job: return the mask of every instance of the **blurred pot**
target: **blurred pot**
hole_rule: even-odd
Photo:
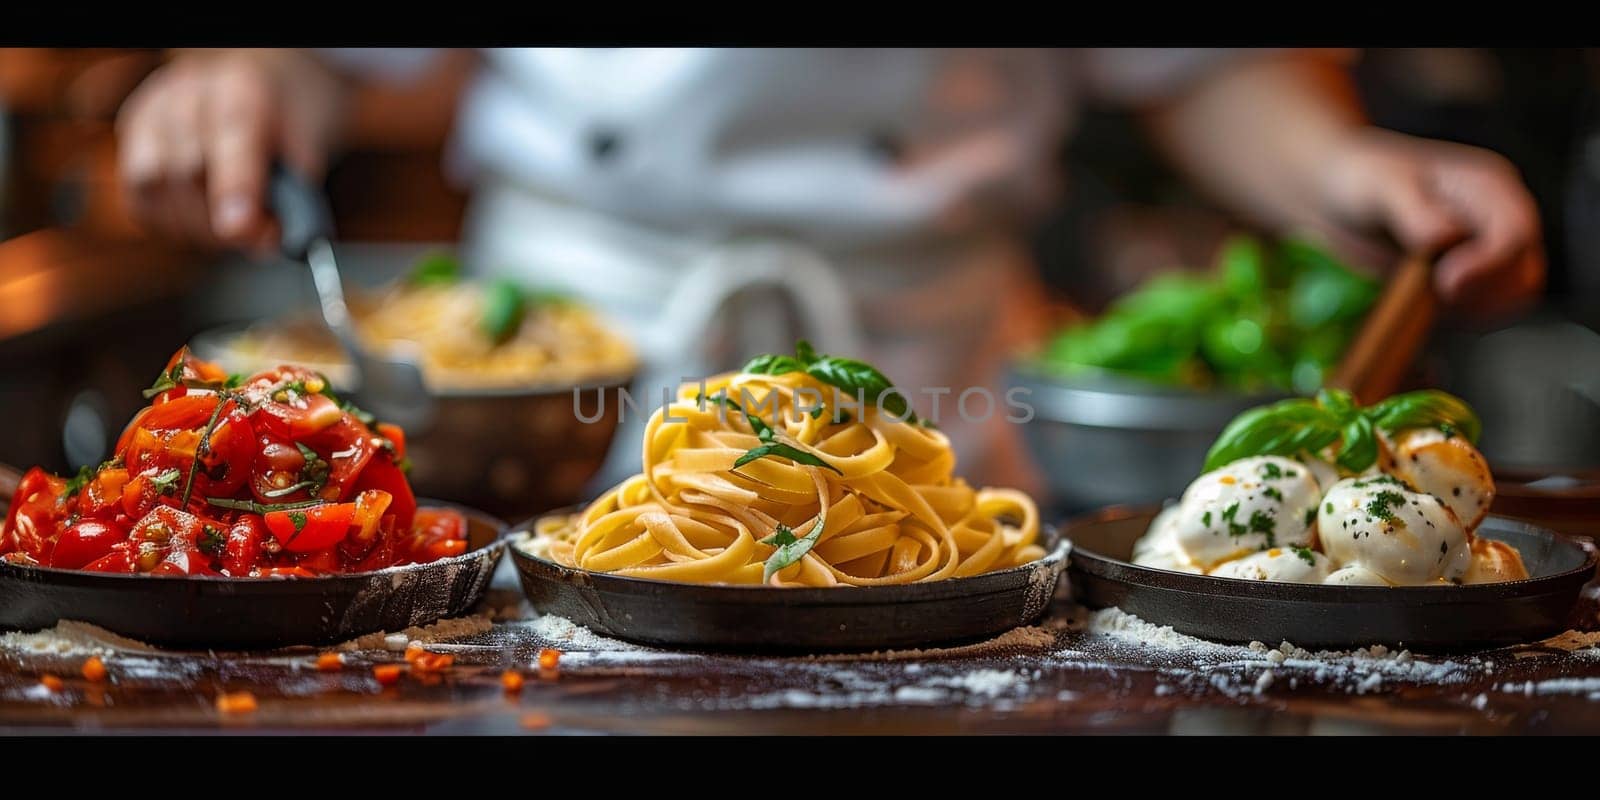
[[[1200,471],[1209,448],[1223,428],[1238,414],[1255,406],[1285,398],[1284,394],[1243,394],[1159,386],[1106,374],[1071,378],[1048,375],[1020,361],[1010,371],[1011,386],[1028,388],[1034,416],[1027,424],[1026,440],[1058,510],[1075,513],[1114,504],[1148,504],[1179,496]]]
[[[541,384],[505,389],[430,389],[435,399],[433,417],[422,426],[407,430],[407,455],[412,465],[410,479],[416,493],[480,508],[501,517],[520,518],[584,500],[585,484],[600,470],[620,420],[619,391],[630,384],[632,375],[583,384]],[[245,326],[229,326],[200,333],[189,344],[196,355],[242,372],[271,365],[237,364],[228,343],[245,330]],[[325,369],[338,388],[340,369]]]

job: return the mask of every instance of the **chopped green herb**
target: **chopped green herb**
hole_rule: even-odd
[[[1330,515],[1334,513],[1334,508],[1332,502],[1326,502],[1324,505],[1324,509],[1326,513],[1330,514]]]
[[[1209,509],[1202,514],[1202,523],[1207,528],[1211,527],[1212,514]]]
[[[226,536],[222,530],[214,526],[207,524],[202,527],[201,535],[196,540],[196,547],[202,552],[213,557],[219,557],[223,554],[226,544]]]
[[[242,386],[247,376],[240,373],[230,373],[223,383],[222,388],[225,390],[231,390]]]
[[[89,466],[83,465],[75,476],[67,481],[61,498],[63,502],[81,491],[94,476],[95,472]]]
[[[1260,471],[1264,478],[1270,480],[1281,478],[1285,472],[1274,462],[1266,462],[1260,466]]]
[[[1307,509],[1304,519],[1304,524],[1308,527],[1316,522],[1317,514],[1316,508],[1314,506]]]
[[[213,506],[226,509],[244,511],[257,514],[264,514],[275,511],[284,511],[309,508],[325,504],[319,500],[312,500],[273,504],[264,504],[248,500],[235,500],[231,498],[218,498],[206,497],[206,503]]]
[[[1281,503],[1284,499],[1281,491],[1274,487],[1268,487],[1263,490],[1263,495],[1276,500]]]
[[[402,457],[396,464],[403,474],[409,475],[412,465],[408,455],[407,457]]]
[[[376,425],[378,421],[372,413],[364,410],[348,400],[340,402],[340,408],[365,425],[372,427]]]
[[[812,419],[820,419],[826,411],[826,407],[823,405],[818,405],[810,410],[809,414]]]
[[[161,393],[181,385],[187,352],[187,348],[183,348],[179,355],[171,368],[162,372],[151,386],[143,391],[143,395],[147,400]]]
[[[150,482],[159,494],[164,495],[175,493],[177,486],[177,481],[183,477],[183,473],[174,467],[150,478]]]
[[[1236,522],[1236,517],[1241,505],[1236,501],[1227,507],[1221,514],[1221,519],[1227,523],[1229,535],[1234,536],[1241,536],[1248,532],[1248,530],[1245,525]]]
[[[1404,497],[1396,492],[1390,491],[1381,491],[1376,493],[1366,506],[1367,513],[1374,518],[1388,522],[1394,522],[1397,518],[1392,509],[1404,505]]]
[[[1309,565],[1315,568],[1316,560],[1312,550],[1308,547],[1300,546],[1291,546],[1290,548],[1295,554]]]
[[[197,445],[195,456],[191,461],[181,498],[181,506],[187,508],[192,492],[196,475],[203,457],[210,452],[210,438],[230,400],[237,401],[238,395],[223,395],[218,397],[218,402],[211,415]]]

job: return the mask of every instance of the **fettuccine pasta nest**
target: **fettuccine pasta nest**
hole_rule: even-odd
[[[974,489],[953,474],[956,458],[946,435],[916,422],[903,422],[875,407],[819,410],[812,398],[836,397],[829,386],[800,371],[780,375],[731,373],[681,387],[674,402],[654,412],[643,436],[642,471],[601,496],[579,514],[543,518],[536,526],[528,550],[562,565],[598,572],[687,583],[766,584],[787,587],[868,586],[925,582],[977,575],[1041,559],[1038,510],[1030,497],[1013,489]],[[799,450],[799,459],[767,454],[735,467],[748,452],[774,442]],[[745,399],[744,406],[711,402],[720,397]],[[827,467],[800,463],[814,458]]]

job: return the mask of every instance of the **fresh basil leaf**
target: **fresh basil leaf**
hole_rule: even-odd
[[[1347,391],[1335,388],[1322,388],[1316,392],[1316,401],[1318,405],[1332,413],[1336,419],[1343,420],[1354,414],[1359,410],[1352,395]]]
[[[763,572],[763,583],[769,582],[772,576],[783,569],[801,560],[819,541],[825,525],[825,515],[819,513],[815,524],[807,535],[797,538],[793,536],[793,532],[780,525],[776,534],[763,540],[764,544],[773,539],[777,539],[787,530],[788,540],[777,546],[777,550],[765,562]]]
[[[1449,426],[1475,444],[1481,434],[1481,422],[1472,408],[1459,398],[1440,390],[1423,390],[1392,396],[1368,408],[1366,414],[1379,429],[1391,434],[1395,434],[1406,429]]]
[[[809,341],[805,339],[799,339],[796,343],[796,358],[801,362],[808,365],[813,363],[819,360],[819,356]]]
[[[526,301],[521,287],[512,280],[501,279],[490,283],[484,290],[484,301],[480,319],[480,328],[494,343],[501,344],[513,337],[520,327],[526,311]]]
[[[793,357],[785,355],[765,354],[758,356],[747,362],[741,371],[746,373],[776,375],[804,371],[804,365]]]
[[[1302,452],[1316,453],[1339,438],[1341,431],[1338,421],[1330,412],[1310,400],[1296,398],[1247,410],[1229,423],[1208,452],[1203,469],[1209,471],[1244,457],[1264,455],[1294,456]]]
[[[746,413],[746,417],[752,429],[757,435],[759,440],[763,442],[770,443],[774,441],[774,432],[759,416]]]
[[[243,385],[244,381],[246,380],[246,376],[240,373],[230,373],[224,382],[222,387],[225,391],[235,389]]]
[[[1378,448],[1372,420],[1363,414],[1355,413],[1344,425],[1341,432],[1341,443],[1336,462],[1343,470],[1360,473],[1377,461]]]
[[[274,511],[283,511],[308,508],[323,505],[323,501],[317,500],[312,500],[275,504],[264,504],[249,500],[235,500],[231,498],[216,498],[208,497],[204,499],[207,504],[221,508],[248,512],[258,514],[264,514]]]
[[[841,470],[816,456],[810,453],[780,442],[770,442],[752,449],[739,457],[732,465],[735,469],[763,457],[772,456],[777,456],[789,459],[795,463],[829,469],[841,475]]]
[[[447,285],[456,283],[460,277],[460,266],[455,257],[448,253],[427,254],[414,266],[409,276],[409,282],[414,285],[422,286],[431,285]]]

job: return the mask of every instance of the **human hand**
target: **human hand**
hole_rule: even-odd
[[[116,123],[120,176],[136,221],[165,235],[197,243],[262,249],[271,247],[276,227],[264,208],[267,181],[272,160],[278,158],[312,179],[322,178],[329,154],[344,122],[344,86],[337,76],[308,54],[290,50],[241,50],[184,53],[150,75],[123,104]]]
[[[1393,265],[1401,253],[1380,237],[1385,233],[1404,251],[1435,256],[1434,289],[1447,308],[1481,319],[1497,319],[1526,309],[1536,301],[1544,285],[1545,261],[1536,205],[1513,165],[1502,157],[1488,150],[1368,128],[1356,133],[1325,162],[1321,182],[1321,202],[1333,221],[1326,233],[1332,245],[1362,262]]]

